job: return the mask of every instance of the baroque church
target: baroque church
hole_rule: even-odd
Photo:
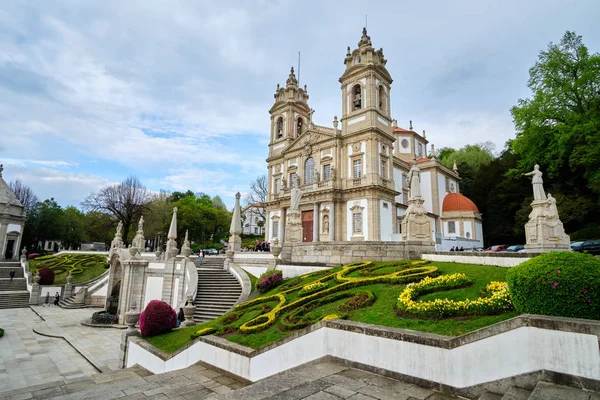
[[[475,204],[460,193],[460,178],[458,168],[449,169],[436,159],[432,144],[431,155],[427,155],[428,142],[424,130],[421,134],[414,131],[411,122],[407,129],[402,128],[392,119],[390,101],[392,78],[386,67],[387,62],[381,49],[375,50],[364,28],[357,49],[348,49],[344,60],[345,70],[339,79],[342,91],[342,118],[333,117],[333,127],[320,126],[313,123],[307,87],[300,88],[292,67],[284,88],[277,85],[274,103],[270,110],[271,126],[268,161],[268,192],[266,206],[266,239],[270,242],[285,242],[286,216],[290,206],[290,191],[296,184],[303,191],[300,206],[303,242],[402,242],[402,219],[408,206],[408,187],[406,179],[412,163],[416,162],[420,172],[420,192],[424,201],[423,205],[431,222],[431,236],[437,250],[448,250],[452,247],[483,247],[482,218]]]

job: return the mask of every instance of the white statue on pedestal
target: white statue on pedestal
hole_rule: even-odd
[[[290,206],[290,211],[298,211],[299,209],[299,204],[303,193],[301,189],[299,189],[298,181],[297,180],[294,186],[291,191]]]
[[[407,176],[407,183],[409,190],[409,199],[421,198],[420,183],[420,169],[418,168],[416,160],[414,160]]]
[[[539,170],[539,166],[537,163],[534,167],[534,171],[522,174],[525,176],[532,176],[532,181],[534,197],[534,201],[537,200],[546,200],[545,192],[543,186],[543,181],[542,177],[543,173]]]

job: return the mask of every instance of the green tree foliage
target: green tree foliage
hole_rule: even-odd
[[[481,167],[489,164],[494,158],[493,154],[494,144],[489,142],[480,143],[472,145],[467,145],[458,150],[447,147],[441,149],[438,153],[437,158],[447,167],[452,169],[455,161],[456,162],[460,178],[460,192],[469,198],[471,196],[473,184],[477,173]]]
[[[118,221],[106,213],[97,211],[90,211],[85,214],[85,223],[84,227],[87,239],[91,242],[102,242],[108,245],[113,239],[116,232],[116,228]]]
[[[211,242],[217,243],[221,240],[226,240],[228,236],[229,228],[231,221],[231,214],[225,209],[216,206],[215,203],[220,206],[218,201],[214,201],[208,195],[202,194],[196,195],[190,191],[182,195],[180,192],[173,193],[174,197],[180,199],[172,203],[178,208],[178,238],[183,238],[187,229],[190,240],[199,243],[203,246]],[[216,199],[220,200],[217,195]]]
[[[63,213],[63,231],[60,238],[62,246],[66,248],[76,249],[80,247],[81,243],[87,240],[85,225],[86,223],[84,213],[78,209],[72,206],[68,206]]]
[[[545,182],[549,186],[555,185],[555,189],[558,204],[558,193],[568,194],[575,199],[580,199],[575,216],[561,214],[561,218],[572,218],[576,220],[590,218],[592,209],[597,207],[600,190],[600,57],[598,53],[590,54],[581,37],[572,32],[566,32],[559,44],[550,44],[547,50],[540,52],[538,60],[530,70],[530,77],[528,85],[532,92],[532,97],[525,99],[519,99],[518,104],[511,109],[517,131],[517,138],[510,143],[510,147],[520,158],[516,166],[511,172],[513,176],[532,169],[534,164],[538,164],[545,173]]]
[[[64,211],[56,202],[53,198],[35,204],[31,211],[25,225],[24,232],[24,238],[27,245],[28,249],[33,250],[37,249],[39,243],[49,240],[61,240],[64,232]]]

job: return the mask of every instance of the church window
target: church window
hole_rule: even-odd
[[[455,234],[456,232],[455,221],[449,221],[448,224],[448,233],[451,234]]]
[[[305,184],[312,184],[314,179],[314,164],[315,166],[314,159],[311,157],[305,161],[304,170],[304,180]]]
[[[303,120],[300,116],[297,121],[297,136],[300,136],[302,134],[303,124]]]
[[[362,174],[362,160],[358,159],[354,159],[356,160],[353,160],[353,178],[356,179],[361,178]]]
[[[352,92],[353,100],[352,104],[353,104],[353,111],[361,109],[362,99],[361,86],[358,84],[353,87]]]
[[[275,193],[279,193],[281,189],[281,183],[280,179],[276,179],[275,182]]]
[[[386,160],[381,160],[381,176],[383,179],[387,179],[387,164]]]
[[[386,105],[385,91],[383,86],[379,86],[378,94],[379,106],[379,110],[384,111],[385,111]]]
[[[281,116],[277,121],[276,130],[277,134],[277,138],[282,138],[283,136],[283,119]]]
[[[297,174],[295,172],[290,174],[290,179],[289,184],[290,188],[295,187],[297,182]]]
[[[323,165],[323,179],[326,183],[327,182],[331,179],[331,166],[330,164],[327,164]]]
[[[279,225],[279,221],[273,221],[272,230],[272,238],[276,239],[277,238],[278,238]]]
[[[362,211],[354,211],[352,215],[352,225],[353,229],[352,230],[353,234],[361,234],[362,232],[363,219],[362,216]]]

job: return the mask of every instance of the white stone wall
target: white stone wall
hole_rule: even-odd
[[[369,214],[368,213],[368,199],[354,199],[347,202],[346,229],[346,241],[352,241],[352,237],[363,237],[365,241],[369,240],[368,223]],[[356,206],[363,207],[362,214],[362,235],[353,235],[353,222],[352,215],[353,213],[352,208]]]
[[[390,202],[386,200],[380,200],[379,204],[380,218],[380,240],[385,241],[391,241],[394,230],[395,219],[393,215],[393,211],[394,205]],[[385,206],[387,203],[387,209]]]
[[[489,265],[503,267],[513,267],[525,261],[529,260],[532,256],[527,256],[526,253],[516,253],[524,255],[521,257],[503,257],[500,255],[496,256],[486,255],[463,255],[460,253],[450,255],[446,254],[434,254],[430,253],[422,254],[422,259],[431,261],[464,263],[468,264]],[[444,242],[444,251],[448,251],[452,244]],[[453,244],[455,247],[457,242],[453,242]],[[469,247],[473,247],[471,244]],[[460,246],[460,241],[458,245]]]
[[[163,277],[151,276],[147,277],[144,298],[144,304],[142,309],[145,309],[148,303],[153,300],[162,300],[163,282]]]
[[[420,176],[421,180],[421,194],[424,201],[424,208],[429,212],[433,213],[432,183],[431,174],[430,172],[421,172]]]
[[[395,196],[395,201],[398,203],[403,203],[402,188],[402,172],[399,168],[395,168],[393,169],[394,189],[401,194]]]
[[[597,336],[588,334],[568,332],[530,327],[521,327],[450,349],[325,327],[306,334],[272,349],[251,357],[234,353],[219,347],[200,341],[168,360],[163,361],[135,343],[130,343],[128,350],[127,367],[138,364],[154,373],[160,373],[181,369],[202,361],[248,380],[254,382],[325,356],[332,356],[401,374],[459,388],[463,388],[541,370],[552,371],[596,380],[600,379],[600,353]]]

